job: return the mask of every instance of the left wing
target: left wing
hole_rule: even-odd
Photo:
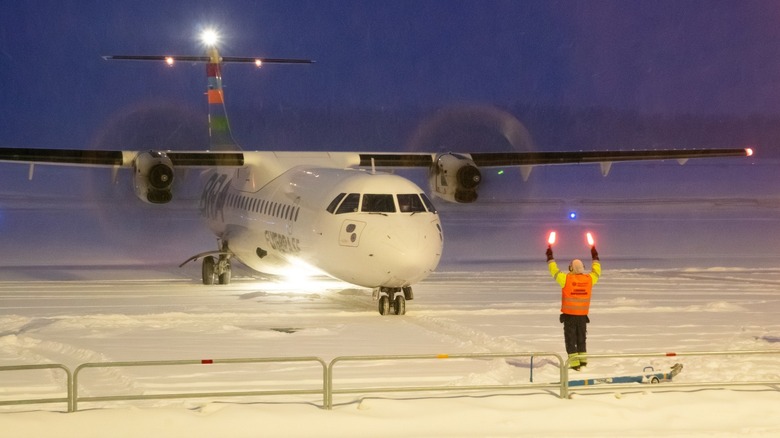
[[[626,151],[618,150],[557,152],[495,152],[454,154],[470,158],[475,165],[483,167],[508,166],[533,166],[563,164],[596,163],[609,163],[623,161],[663,160],[673,159],[678,160],[686,160],[692,158],[752,156],[753,152],[752,148],[733,148],[729,149],[678,149],[656,150],[634,150]],[[374,166],[387,167],[423,167],[430,166],[436,158],[437,154],[415,153],[360,153],[360,166],[371,166],[373,159]]]
[[[613,162],[676,159],[681,165],[691,158],[753,156],[752,148],[722,149],[678,149],[656,150],[551,152],[493,152],[464,154],[458,153],[436,154],[401,153],[360,153],[360,166],[383,167],[427,167],[431,169],[429,177],[430,186],[435,195],[448,201],[463,203],[474,202],[477,198],[477,189],[482,179],[479,167],[514,166],[519,167],[524,181],[528,179],[534,166],[588,163],[599,163],[604,177],[608,174]]]

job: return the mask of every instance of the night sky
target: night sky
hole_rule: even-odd
[[[524,105],[580,108],[599,107],[653,114],[679,114],[780,115],[780,3],[773,1],[428,1],[147,1],[117,2],[55,1],[5,2],[0,15],[0,142],[4,146],[92,148],[111,121],[141,106],[155,105],[200,114],[206,110],[201,91],[205,85],[203,66],[179,65],[175,68],[152,64],[103,61],[101,54],[202,54],[197,35],[203,27],[217,27],[223,35],[222,55],[312,58],[315,66],[269,66],[259,71],[250,66],[228,65],[224,72],[228,107],[245,111],[265,109],[393,110],[411,107],[436,108],[455,104]]]
[[[204,65],[104,61],[102,55],[196,55],[205,53],[197,37],[202,28],[214,27],[222,31],[222,55],[303,58],[315,59],[314,66],[269,65],[259,70],[250,65],[226,65],[223,71],[227,104],[234,134],[245,149],[358,150],[427,150],[451,145],[413,140],[428,120],[463,107],[479,120],[510,112],[527,126],[538,150],[676,147],[741,147],[758,138],[754,159],[695,160],[683,167],[674,162],[615,165],[606,179],[596,166],[538,167],[525,183],[517,171],[485,178],[478,203],[559,199],[555,220],[565,220],[569,208],[591,199],[620,200],[714,197],[776,199],[780,108],[780,2],[774,1],[293,1],[5,1],[0,18],[0,146],[109,149],[205,149],[207,142]],[[162,207],[145,205],[133,198],[127,171],[112,185],[110,169],[35,166],[35,179],[27,181],[29,166],[3,163],[0,167],[0,251],[15,263],[29,263],[18,251],[28,247],[31,261],[46,253],[60,260],[102,260],[108,254],[133,254],[140,259],[172,260],[213,247],[213,238],[187,209],[199,198],[194,178],[177,178],[176,201]],[[486,150],[496,125],[473,123],[455,112],[437,142],[463,136],[471,149]],[[541,256],[529,243],[519,241],[493,251]],[[529,225],[513,224],[505,229],[516,237]],[[626,254],[644,245],[625,238]],[[450,235],[467,247],[475,242],[455,233]],[[582,207],[581,221],[592,221],[593,212]],[[636,233],[654,242],[660,235]],[[417,182],[427,187],[424,172]]]

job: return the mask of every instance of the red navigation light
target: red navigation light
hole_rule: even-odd
[[[555,243],[556,239],[556,233],[555,231],[551,231],[548,238],[548,244],[551,246]]]

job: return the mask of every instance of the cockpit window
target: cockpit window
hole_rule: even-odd
[[[341,204],[336,211],[336,214],[341,214],[346,213],[357,212],[360,200],[360,194],[356,193],[351,193],[346,196]]]
[[[389,194],[364,194],[361,210],[363,212],[392,213],[396,211],[394,202],[393,195]]]
[[[423,193],[419,193],[422,200],[427,208],[429,212],[436,213],[437,211],[434,205],[430,199]]]
[[[326,210],[330,213],[334,213],[335,210],[339,203],[346,195],[346,193],[341,193],[335,197],[328,206]]]
[[[433,204],[427,196],[423,193],[396,194],[363,194],[361,203],[361,194],[357,193],[340,193],[331,201],[326,210],[331,213],[340,214],[357,212],[359,207],[361,212],[366,213],[394,213],[398,211],[402,213],[437,212]]]
[[[398,194],[397,196],[400,212],[404,213],[419,212],[426,212],[425,206],[422,201],[418,194]]]

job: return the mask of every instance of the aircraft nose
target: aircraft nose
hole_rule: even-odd
[[[436,221],[419,226],[397,226],[389,227],[376,236],[381,244],[382,251],[378,251],[375,255],[379,269],[383,270],[386,277],[384,286],[393,287],[399,287],[418,282],[429,275],[437,266],[441,257],[442,241],[440,227]]]

